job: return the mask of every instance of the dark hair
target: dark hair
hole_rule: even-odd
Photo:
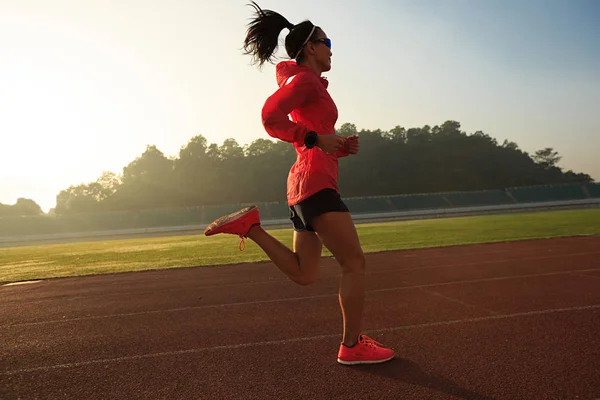
[[[253,61],[261,66],[266,62],[272,62],[273,55],[278,47],[278,42],[281,31],[285,28],[290,30],[285,39],[285,48],[288,55],[291,59],[296,58],[297,61],[301,61],[303,55],[295,56],[302,48],[313,27],[315,28],[310,40],[313,40],[317,35],[320,28],[313,25],[312,21],[306,20],[296,25],[291,23],[279,13],[269,10],[262,10],[253,0],[251,5],[256,9],[256,17],[249,23],[246,37],[244,41],[244,54],[253,55]]]

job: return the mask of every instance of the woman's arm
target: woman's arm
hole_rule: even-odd
[[[299,122],[294,122],[289,119],[289,113],[305,104],[316,92],[315,87],[316,81],[309,73],[299,73],[267,99],[262,110],[262,122],[265,129],[270,136],[290,143],[304,143],[304,137],[310,130],[303,124]]]

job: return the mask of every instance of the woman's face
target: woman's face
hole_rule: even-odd
[[[325,32],[320,29],[317,32],[317,37],[309,42],[309,49],[311,54],[314,58],[318,67],[324,72],[331,70],[331,62],[332,52],[330,48],[331,44],[330,40],[326,36]]]

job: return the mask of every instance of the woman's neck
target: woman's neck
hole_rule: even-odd
[[[309,68],[313,70],[314,70],[320,77],[323,71],[318,67],[318,66],[315,60],[313,59],[305,59],[307,60],[302,60],[302,62],[299,62],[298,65],[304,66]]]

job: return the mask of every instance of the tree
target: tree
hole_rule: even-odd
[[[245,180],[249,178],[244,167],[245,161],[243,148],[239,145],[235,139],[227,138],[218,149],[218,160],[215,170],[215,180],[212,182],[213,190],[217,198],[229,198],[231,203],[238,203],[242,201],[244,190]]]
[[[89,184],[85,184],[73,185],[62,191],[57,194],[55,212],[59,215],[67,215],[71,214],[95,212],[99,210],[99,205],[101,188],[99,184],[95,183],[91,183]]]
[[[116,173],[108,171],[103,171],[103,172],[96,182],[98,186],[98,191],[97,200],[102,201],[115,194],[121,184],[121,180]]]
[[[192,137],[186,145],[181,147],[179,154],[179,160],[198,160],[204,158],[206,154],[207,146],[207,141],[205,137],[201,135],[197,135]]]
[[[224,141],[223,145],[219,147],[219,157],[223,160],[238,160],[244,158],[244,152],[242,148],[235,139],[229,138]]]
[[[172,202],[173,206],[192,206],[205,203],[210,198],[211,174],[211,167],[212,161],[210,157],[207,153],[208,145],[206,138],[201,135],[196,135],[190,139],[186,145],[181,147],[178,158],[174,160],[173,169],[173,185],[174,183]]]
[[[25,198],[18,198],[14,205],[7,205],[0,203],[0,217],[7,216],[29,216],[42,215],[43,213],[41,208],[34,200]]]
[[[507,149],[514,150],[518,150],[518,145],[511,141],[510,143],[506,138],[502,144],[502,147]]]
[[[392,129],[390,131],[386,136],[394,143],[401,144],[405,144],[407,140],[407,136],[406,129],[398,125]]]
[[[347,137],[355,135],[358,133],[357,129],[355,124],[349,123],[345,123],[341,125],[341,127],[335,132],[339,135]]]
[[[551,168],[556,166],[562,157],[558,155],[557,151],[550,147],[548,147],[543,149],[536,151],[533,157],[534,161],[547,170]]]
[[[261,138],[254,141],[249,145],[244,148],[244,153],[246,157],[257,157],[262,156],[268,154],[273,151],[275,143],[271,140]]]
[[[153,145],[148,145],[145,152],[139,157],[138,157],[123,169],[123,184],[133,185],[144,185],[159,186],[169,180],[173,164],[172,160],[170,160],[158,149]]]
[[[115,194],[117,202],[113,201],[113,207],[126,209],[157,208],[166,207],[172,204],[173,194],[173,190],[177,191],[177,186],[174,186],[173,176],[174,160],[167,158],[155,145],[148,145],[145,152],[140,156],[123,168],[123,174],[122,183]]]

